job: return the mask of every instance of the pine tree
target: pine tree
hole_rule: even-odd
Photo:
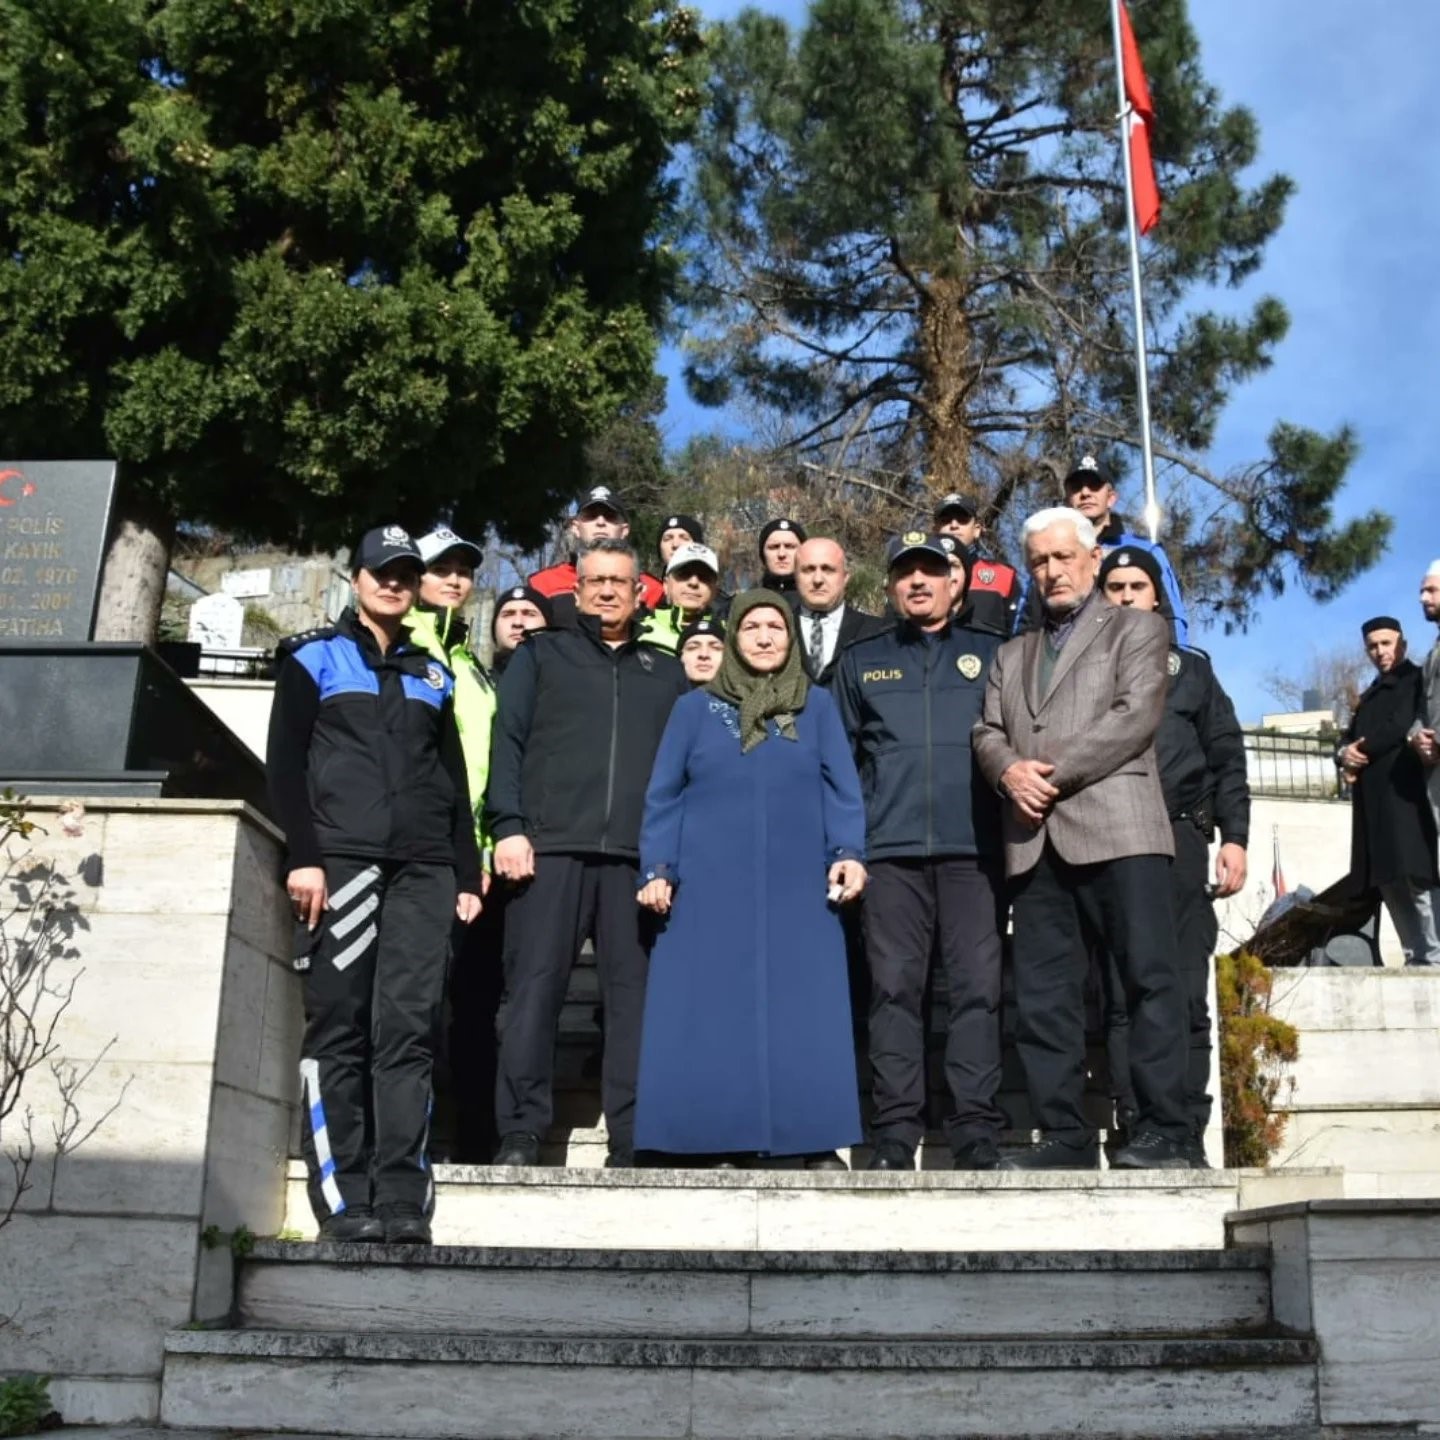
[[[862,482],[897,518],[923,511],[938,493],[971,492],[1002,531],[1035,505],[1055,502],[1060,477],[1087,450],[1120,476],[1139,474],[1131,314],[1109,4],[1099,0],[814,0],[802,31],[753,10],[717,30],[693,184],[687,379],[696,398],[716,404],[742,397],[788,417],[788,445],[821,473]],[[1169,543],[1196,608],[1243,626],[1259,598],[1293,578],[1326,598],[1380,557],[1391,523],[1380,513],[1337,525],[1333,511],[1357,442],[1344,425],[1328,436],[1277,423],[1263,461],[1223,474],[1206,459],[1230,391],[1267,367],[1289,324],[1283,304],[1266,296],[1241,315],[1199,309],[1198,290],[1238,285],[1256,270],[1294,187],[1281,175],[1248,186],[1242,176],[1258,155],[1258,128],[1247,110],[1227,106],[1204,76],[1184,0],[1135,0],[1132,10],[1154,96],[1164,219],[1144,247],[1153,420]]]
[[[654,329],[674,266],[660,240],[674,201],[668,157],[697,112],[702,48],[696,14],[672,0],[539,0],[522,6],[463,0],[0,0],[0,312],[9,358],[0,376],[0,442],[24,458],[110,454],[122,461],[121,546],[140,551],[135,583],[155,586],[177,517],[279,542],[334,546],[381,517],[425,526],[444,512],[463,531],[491,523],[527,541],[583,482],[585,445],[653,375]],[[148,633],[159,592],[131,627]]]

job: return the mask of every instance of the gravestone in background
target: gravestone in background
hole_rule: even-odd
[[[264,772],[258,761],[152,649],[141,644],[96,642],[91,639],[116,477],[115,461],[0,462],[0,764],[0,785],[30,795],[107,795],[239,798],[266,811]],[[211,597],[231,617],[244,609],[239,601],[224,595]]]
[[[210,649],[235,649],[241,646],[245,616],[245,606],[230,594],[217,592],[200,598],[191,606],[188,625],[188,639]]]
[[[0,643],[21,645],[86,641],[91,638],[116,476],[115,461],[0,461]]]

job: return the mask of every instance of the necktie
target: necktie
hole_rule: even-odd
[[[811,625],[808,650],[812,672],[818,675],[824,668],[825,645],[824,640],[823,619],[819,614],[811,617]]]

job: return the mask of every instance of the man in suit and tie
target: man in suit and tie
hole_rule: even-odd
[[[802,660],[807,674],[813,683],[829,685],[840,652],[851,643],[889,630],[886,622],[844,603],[849,576],[844,549],[833,540],[820,538],[805,541],[798,549],[794,571]]]
[[[1131,1019],[1131,1070],[1139,1113],[1133,1139],[1112,1160],[1116,1168],[1188,1169],[1185,1094],[1188,1009],[1174,932],[1169,875],[1174,840],[1159,779],[1154,743],[1165,705],[1170,632],[1161,616],[1106,604],[1095,584],[1101,557],[1093,524],[1080,512],[1063,507],[1041,511],[1024,523],[1025,564],[1043,605],[1043,625],[1001,647],[989,673],[983,714],[974,731],[973,748],[984,776],[1006,799],[1002,818],[1006,868],[1012,887],[1017,1044],[1042,1142],[1001,1162],[1006,1170],[1094,1168],[1098,1161],[1096,1137],[1083,1112],[1085,1030],[1083,993],[1090,950],[1102,945],[1112,953],[1125,987]]]

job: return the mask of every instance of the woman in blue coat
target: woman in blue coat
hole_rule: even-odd
[[[657,755],[647,794],[641,840],[642,905],[668,918],[652,953],[642,1036],[636,1111],[636,1148],[672,1153],[806,1156],[827,1169],[838,1164],[830,1151],[860,1141],[861,1131],[844,942],[837,906],[856,899],[865,885],[863,805],[850,747],[832,697],[804,677],[790,609],[781,596],[760,589],[740,596],[732,608],[724,658],[716,678],[676,703]]]

